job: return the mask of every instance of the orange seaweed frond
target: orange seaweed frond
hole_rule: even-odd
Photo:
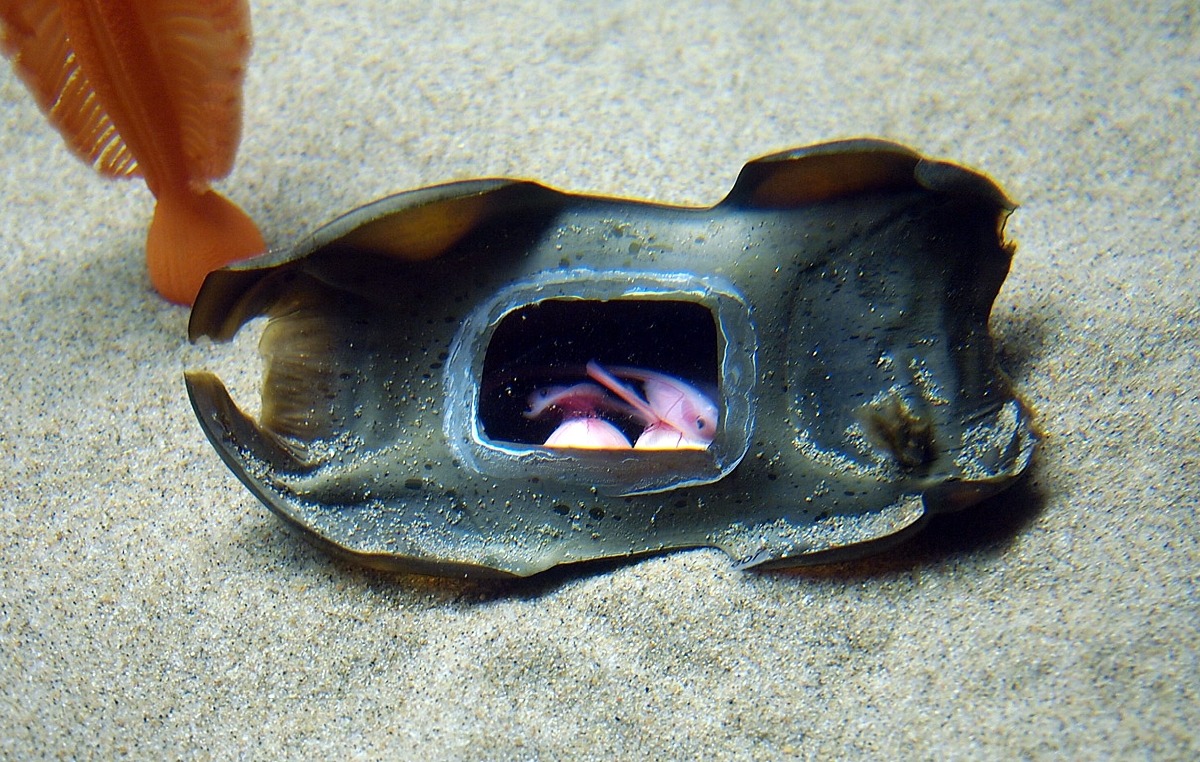
[[[259,231],[241,209],[209,189],[208,183],[230,172],[240,137],[242,84],[250,50],[249,10],[246,0],[0,0],[0,44],[54,126],[61,132],[72,151],[103,174],[118,177],[142,175],[158,201],[147,239],[147,262],[154,287],[169,300],[190,304],[207,272],[266,250]]]
[[[99,102],[87,75],[82,72],[79,61],[67,36],[57,0],[3,0],[0,11],[3,52],[13,60],[14,67],[51,123],[60,131],[73,153],[103,174],[118,177],[138,175],[136,161],[114,126],[111,119]]]
[[[121,2],[94,0],[0,0],[4,50],[44,111],[75,153],[106,176],[144,175],[156,195],[166,186],[184,182],[199,190],[230,171],[241,134],[241,87],[250,50],[249,12],[245,0],[125,0]]]
[[[245,0],[176,0],[152,2],[141,1],[137,3],[156,62],[163,72],[172,108],[177,120],[189,179],[195,182],[215,180],[231,172],[240,136],[242,113],[242,86],[251,47],[249,8]]]
[[[210,190],[202,194],[163,195],[158,200],[147,237],[146,258],[150,279],[157,292],[170,301],[188,305],[192,304],[207,274],[226,265],[264,252],[266,248],[258,229],[248,216],[235,204],[214,191]]]

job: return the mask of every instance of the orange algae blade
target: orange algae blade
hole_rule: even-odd
[[[159,198],[148,233],[146,248],[148,273],[155,288],[164,298],[176,303],[189,305],[193,303],[205,278],[209,273],[230,263],[264,252],[266,247],[256,225],[237,205],[214,191],[210,190],[198,195],[190,194],[179,196],[165,194]]]
[[[100,0],[0,0],[4,52],[13,59],[15,68],[49,118],[75,152],[104,174],[126,176],[137,167],[157,194],[162,184],[181,181],[194,184],[198,190],[230,171],[240,136],[242,81],[250,49],[249,13],[241,0],[127,0],[107,3]]]
[[[88,77],[81,71],[80,64],[66,33],[58,0],[3,0],[0,10],[3,52],[13,60],[15,70],[24,82],[49,120],[62,134],[72,152],[104,174],[119,177],[138,175],[136,161],[116,131],[111,119],[98,102]]]
[[[159,201],[147,243],[147,262],[154,288],[171,301],[190,303],[208,271],[266,249],[256,226],[238,207],[208,190],[208,182],[227,174],[232,167],[241,127],[241,86],[250,49],[249,10],[243,0],[0,0],[4,50],[52,123],[61,131],[71,150],[103,174],[118,177],[142,175]]]

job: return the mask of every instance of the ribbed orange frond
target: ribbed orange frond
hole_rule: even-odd
[[[91,83],[82,71],[66,34],[57,0],[0,0],[0,28],[4,53],[13,59],[15,69],[53,125],[61,132],[72,151],[103,174],[120,177],[138,174],[136,161],[117,132],[108,114],[100,104]]]
[[[243,81],[251,47],[250,18],[246,0],[142,0],[136,4],[143,19],[156,62],[165,77],[172,108],[178,123],[189,179],[193,181],[209,181],[225,176],[232,168],[240,137]]]
[[[198,191],[231,169],[241,130],[241,85],[250,48],[249,12],[245,0],[0,0],[4,49],[52,123],[61,131],[74,152],[105,175],[128,176],[140,169],[156,193],[167,186],[186,182]]]
[[[191,305],[207,274],[230,263],[263,253],[266,249],[263,239],[252,220],[237,206],[214,191],[209,190],[203,193],[165,194],[158,199],[147,237],[146,260],[151,281],[158,293],[170,301]]]

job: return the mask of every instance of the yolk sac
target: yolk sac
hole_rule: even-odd
[[[583,419],[604,421],[633,443],[646,439],[647,431],[672,428],[660,422],[677,419],[697,406],[697,395],[710,407],[698,428],[716,427],[718,379],[716,326],[710,310],[695,302],[656,300],[548,300],[520,308],[506,315],[493,334],[485,356],[480,394],[479,416],[485,436],[493,441],[529,445],[544,445],[567,422]],[[690,440],[694,442],[707,433],[705,448],[715,432],[698,431]],[[641,449],[677,449],[669,445],[645,446]]]
[[[530,395],[526,417],[532,419],[556,416],[562,421],[543,444],[547,447],[590,449],[632,449],[632,444],[622,431],[604,417],[606,412],[618,412],[631,417],[635,411],[613,398],[601,387],[591,383],[581,383],[570,386],[557,386],[540,389]]]

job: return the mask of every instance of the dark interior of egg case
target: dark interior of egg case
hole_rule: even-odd
[[[479,393],[479,416],[484,434],[492,441],[535,446],[543,444],[562,420],[554,411],[530,418],[531,397],[548,389],[589,382],[586,366],[591,360],[606,366],[639,368],[678,378],[700,389],[714,401],[719,401],[719,357],[716,322],[710,308],[692,301],[631,298],[607,300],[555,299],[532,303],[506,314],[494,330],[486,350]],[[645,425],[635,418],[607,409],[598,413],[634,441]],[[636,381],[629,384],[637,392]]]

